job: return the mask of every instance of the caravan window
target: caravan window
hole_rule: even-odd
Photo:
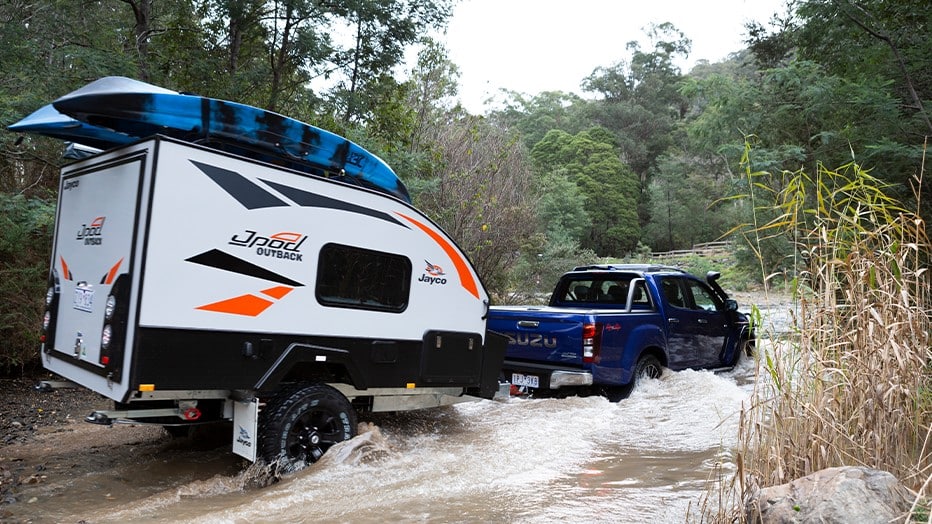
[[[336,244],[325,244],[320,251],[316,288],[317,299],[323,306],[340,307],[395,312],[401,312],[406,309],[409,296],[412,268],[409,258],[399,255]]]

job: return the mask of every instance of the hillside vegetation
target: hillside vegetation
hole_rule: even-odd
[[[577,264],[639,259],[649,252],[683,249],[704,241],[731,240],[735,248],[732,271],[752,285],[788,284],[798,291],[800,337],[763,360],[760,402],[747,410],[738,494],[752,481],[772,484],[833,463],[866,464],[892,471],[918,490],[928,479],[929,246],[930,184],[922,182],[932,100],[932,13],[925,0],[793,0],[770,20],[750,22],[744,32],[746,46],[719,63],[701,62],[686,73],[675,65],[692,51],[690,37],[662,19],[647,29],[647,46],[632,40],[612,63],[595,68],[579,85],[586,98],[564,92],[499,93],[480,115],[469,114],[457,101],[458,71],[441,42],[426,38],[449,22],[454,0],[363,0],[329,3],[306,0],[98,0],[78,2],[13,0],[0,4],[0,125],[5,127],[60,96],[103,76],[119,74],[180,91],[231,100],[273,110],[341,134],[383,157],[402,176],[416,203],[466,249],[494,296],[547,292],[559,274]],[[58,141],[0,131],[0,374],[19,375],[38,368],[37,340],[63,144]],[[405,71],[404,58],[408,49],[418,50],[417,64]],[[357,38],[332,38],[349,29]]]

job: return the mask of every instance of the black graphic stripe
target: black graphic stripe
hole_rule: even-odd
[[[289,205],[259,186],[251,182],[237,172],[202,163],[188,159],[197,167],[222,188],[248,209],[275,207],[286,207]]]
[[[297,204],[303,207],[314,207],[332,209],[365,215],[392,223],[410,229],[407,225],[399,221],[387,213],[339,200],[312,193],[292,187],[266,180],[259,179],[264,183],[271,187]]]
[[[214,268],[296,287],[303,287],[303,284],[234,256],[217,249],[214,249],[186,259],[186,261]]]

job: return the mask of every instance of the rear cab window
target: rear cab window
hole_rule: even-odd
[[[617,273],[591,274],[565,277],[556,291],[550,305],[558,306],[560,305],[577,306],[582,303],[594,307],[627,308],[630,296],[632,309],[641,310],[649,310],[653,308],[644,279],[635,273]]]

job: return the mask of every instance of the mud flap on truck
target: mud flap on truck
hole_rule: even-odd
[[[257,438],[259,405],[257,397],[247,400],[238,400],[234,401],[233,418],[233,444],[232,451],[236,454],[254,463],[257,457]]]

